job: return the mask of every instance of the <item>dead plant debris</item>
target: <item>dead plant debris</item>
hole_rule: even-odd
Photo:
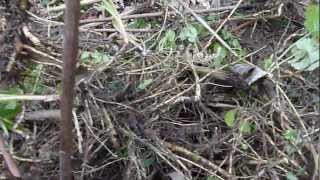
[[[219,1],[198,0],[184,1],[128,1],[114,0],[115,9],[109,6],[110,0],[83,0],[81,8],[79,62],[77,67],[76,92],[73,115],[74,124],[73,135],[73,172],[76,179],[126,179],[149,180],[168,179],[178,180],[191,179],[208,180],[221,179],[319,179],[320,132],[319,109],[319,69],[308,71],[293,69],[287,61],[297,56],[291,49],[299,38],[310,38],[314,32],[308,34],[308,28],[304,28],[304,10],[309,1],[237,1],[233,0]],[[0,108],[1,142],[1,159],[11,160],[9,165],[3,162],[0,166],[0,178],[5,178],[11,171],[25,178],[51,179],[58,177],[58,150],[59,144],[57,122],[60,118],[58,96],[61,92],[61,76],[63,9],[62,1],[50,0],[6,1],[0,3]],[[318,57],[307,50],[307,55]],[[299,56],[299,63],[303,63],[303,58]]]

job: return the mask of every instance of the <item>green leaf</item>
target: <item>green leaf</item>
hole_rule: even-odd
[[[215,176],[208,176],[207,175],[206,180],[216,180],[221,179]]]
[[[161,51],[165,49],[171,49],[175,47],[176,46],[175,42],[176,38],[176,35],[174,31],[172,30],[167,30],[163,38],[160,40],[159,45],[159,50]]]
[[[210,33],[202,24],[198,23],[194,23],[193,25],[196,29],[198,33],[198,39],[201,38],[205,37],[209,35],[210,35]]]
[[[144,159],[142,161],[143,167],[148,168],[153,164],[154,164],[156,160],[154,156],[150,156],[152,157]]]
[[[228,40],[227,41],[232,39],[235,38],[230,32],[224,29],[223,29],[220,31],[224,40]]]
[[[26,93],[38,94],[42,94],[42,93],[44,89],[43,80],[41,77],[41,72],[43,68],[43,65],[37,65],[32,71],[28,72],[27,76],[24,78],[23,83],[23,88]]]
[[[102,3],[102,5],[112,17],[112,23],[115,28],[121,35],[125,43],[128,43],[129,39],[128,33],[126,32],[125,27],[123,23],[115,5],[113,1],[111,0],[103,0]]]
[[[228,127],[232,128],[233,127],[235,123],[235,119],[237,111],[235,110],[230,110],[226,112],[224,116],[225,123],[226,123]]]
[[[271,66],[273,62],[272,59],[273,58],[268,58],[264,60],[263,63],[263,68],[264,70],[268,70]]]
[[[231,42],[231,46],[234,48],[239,49],[241,49],[241,46],[239,40],[235,38],[234,38],[229,42]]]
[[[247,150],[248,149],[248,145],[244,143],[241,143],[240,148],[243,150]]]
[[[90,56],[91,52],[87,51],[83,51],[80,56],[80,60],[83,62],[85,62],[89,60],[90,58]]]
[[[187,24],[182,30],[180,33],[179,38],[182,40],[188,40],[190,42],[195,43],[198,38],[198,34],[197,30],[193,25],[189,24]]]
[[[240,129],[239,127],[240,132],[247,134],[248,134],[252,133],[253,129],[253,124],[247,121],[242,122],[240,124]]]
[[[291,141],[295,141],[296,140],[298,136],[297,131],[293,129],[288,129],[290,130],[286,130],[286,131],[283,135],[285,139]]]
[[[204,18],[208,21],[218,21],[219,20],[219,16],[215,15],[209,15]]]
[[[21,106],[18,102],[14,101],[8,101],[4,102],[1,102],[0,105],[0,116],[1,118],[10,119],[14,118],[20,111],[21,113]]]
[[[147,24],[144,19],[140,18],[138,19],[136,19],[132,21],[128,24],[128,28],[144,28],[148,25]]]
[[[138,86],[137,89],[139,90],[143,90],[147,88],[153,81],[152,79],[145,79],[147,80],[143,80]]]
[[[47,8],[47,7],[50,2],[50,0],[40,0],[40,4],[44,7]]]
[[[113,80],[115,81],[109,82],[106,86],[106,90],[108,94],[111,94],[116,92],[123,91],[123,90],[125,87],[124,83],[118,80]]]
[[[4,124],[1,118],[0,119],[0,125],[4,135],[7,136],[9,136],[9,132],[7,126],[6,127],[5,122]]]
[[[220,33],[221,33],[222,38],[231,46],[231,48],[235,49],[235,50],[239,55],[241,57],[245,55],[246,53],[244,49],[242,47],[238,38],[228,31],[224,29],[222,29]]]
[[[295,43],[295,47],[291,50],[291,54],[295,57],[291,59],[288,62],[291,66],[298,70],[311,71],[319,67],[319,45],[316,41],[315,39],[309,38],[302,38]]]
[[[101,63],[110,60],[110,59],[109,55],[106,54],[102,52],[100,52],[96,50],[93,52],[87,51],[83,51],[81,54],[80,58],[81,62],[87,65],[96,65]]]
[[[0,101],[0,124],[2,129],[5,134],[7,134],[9,130],[11,130],[13,126],[13,122],[12,121],[16,116],[17,114],[21,112],[22,108],[20,103],[18,101],[12,100],[10,101]],[[18,88],[13,88],[1,93],[5,93],[7,95],[15,95],[22,94],[22,90]]]
[[[109,56],[103,53],[96,51],[95,51],[91,54],[92,58],[94,64],[98,64],[102,62],[108,61],[109,60]]]
[[[114,4],[112,0],[103,0],[102,3],[103,7],[113,16],[117,16],[118,14],[117,9],[116,11],[116,6]]]
[[[213,63],[209,66],[212,67],[218,68],[221,67],[224,63],[224,61],[227,56],[227,50],[218,43],[214,43],[213,46],[214,53],[215,55],[213,61]]]
[[[128,148],[127,147],[124,147],[119,149],[116,151],[116,153],[120,158],[127,158],[129,154],[128,153]]]
[[[286,176],[287,180],[298,180],[298,179],[292,172],[288,172]]]
[[[14,118],[20,111],[21,113],[21,104],[17,101],[12,100],[10,101],[0,101],[0,118],[5,119],[10,119],[10,120]],[[6,95],[17,95],[22,94],[22,90],[18,88],[13,88],[5,92]]]
[[[319,37],[319,6],[318,4],[316,5],[310,5],[306,8],[305,13],[305,23],[304,23],[307,30],[312,33],[312,34],[317,40]]]

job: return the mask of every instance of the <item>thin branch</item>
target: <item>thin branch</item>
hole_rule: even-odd
[[[61,5],[49,8],[48,9],[49,12],[53,12],[65,10],[66,9],[66,5],[65,4],[61,4]],[[101,2],[101,0],[82,0],[80,3],[81,6],[92,4],[94,3]]]
[[[55,101],[59,100],[59,95],[12,95],[4,94],[0,94],[0,102],[3,101],[17,100],[20,101],[47,101],[45,102]]]
[[[159,12],[146,13],[129,15],[121,16],[121,19],[133,19],[151,17],[157,17],[162,16],[166,13],[163,11],[157,11]],[[193,12],[198,13],[208,13],[222,11],[228,10],[232,10],[235,6],[225,6],[227,7],[223,7],[206,9],[192,10]],[[81,19],[80,24],[94,23],[99,22],[105,22],[112,21],[112,17],[105,17],[107,18],[91,19],[82,20]],[[166,14],[169,15],[174,15],[177,13],[174,11],[170,11]],[[241,6],[238,8],[246,8],[251,7],[253,6],[246,5],[245,6]],[[191,12],[186,12],[189,13]]]
[[[78,40],[79,26],[80,6],[80,2],[77,0],[69,0],[64,2],[66,6],[65,17],[65,22],[63,54],[63,72],[62,85],[63,87],[60,104],[61,113],[60,130],[60,179],[67,180],[73,179],[72,171],[71,156],[73,147],[72,138],[72,131],[73,127],[72,124],[72,112],[74,95],[75,75],[76,66],[77,60]]]

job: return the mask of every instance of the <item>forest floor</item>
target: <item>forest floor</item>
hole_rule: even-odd
[[[109,0],[84,0],[81,7],[79,46],[79,59],[76,78],[76,92],[73,115],[73,173],[76,179],[92,179],[183,180],[194,179],[205,180],[228,179],[319,179],[320,132],[319,109],[319,15],[318,4],[311,7],[306,0],[263,0],[244,1],[240,0],[211,1],[207,0],[172,1],[168,0],[128,1],[114,0],[114,7]],[[0,160],[9,155],[4,153],[5,148],[12,157],[24,179],[57,179],[59,175],[59,95],[61,91],[64,4],[61,0],[1,0],[0,5],[0,123],[1,127]],[[7,179],[11,171],[3,160],[0,166],[0,179]]]

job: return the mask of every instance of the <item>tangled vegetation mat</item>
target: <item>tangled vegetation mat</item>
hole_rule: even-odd
[[[181,180],[194,179],[205,180],[228,179],[319,179],[320,132],[319,109],[319,5],[316,1],[300,0],[289,1],[285,0],[249,0],[211,0],[150,0],[146,1],[132,0],[82,0],[79,45],[79,61],[77,65],[76,90],[73,114],[73,172],[75,179],[146,180]],[[0,126],[0,150],[1,154],[0,179],[10,179],[11,170],[3,159],[12,157],[23,179],[57,179],[59,175],[59,97],[61,90],[64,4],[62,0],[1,0],[0,5]]]

